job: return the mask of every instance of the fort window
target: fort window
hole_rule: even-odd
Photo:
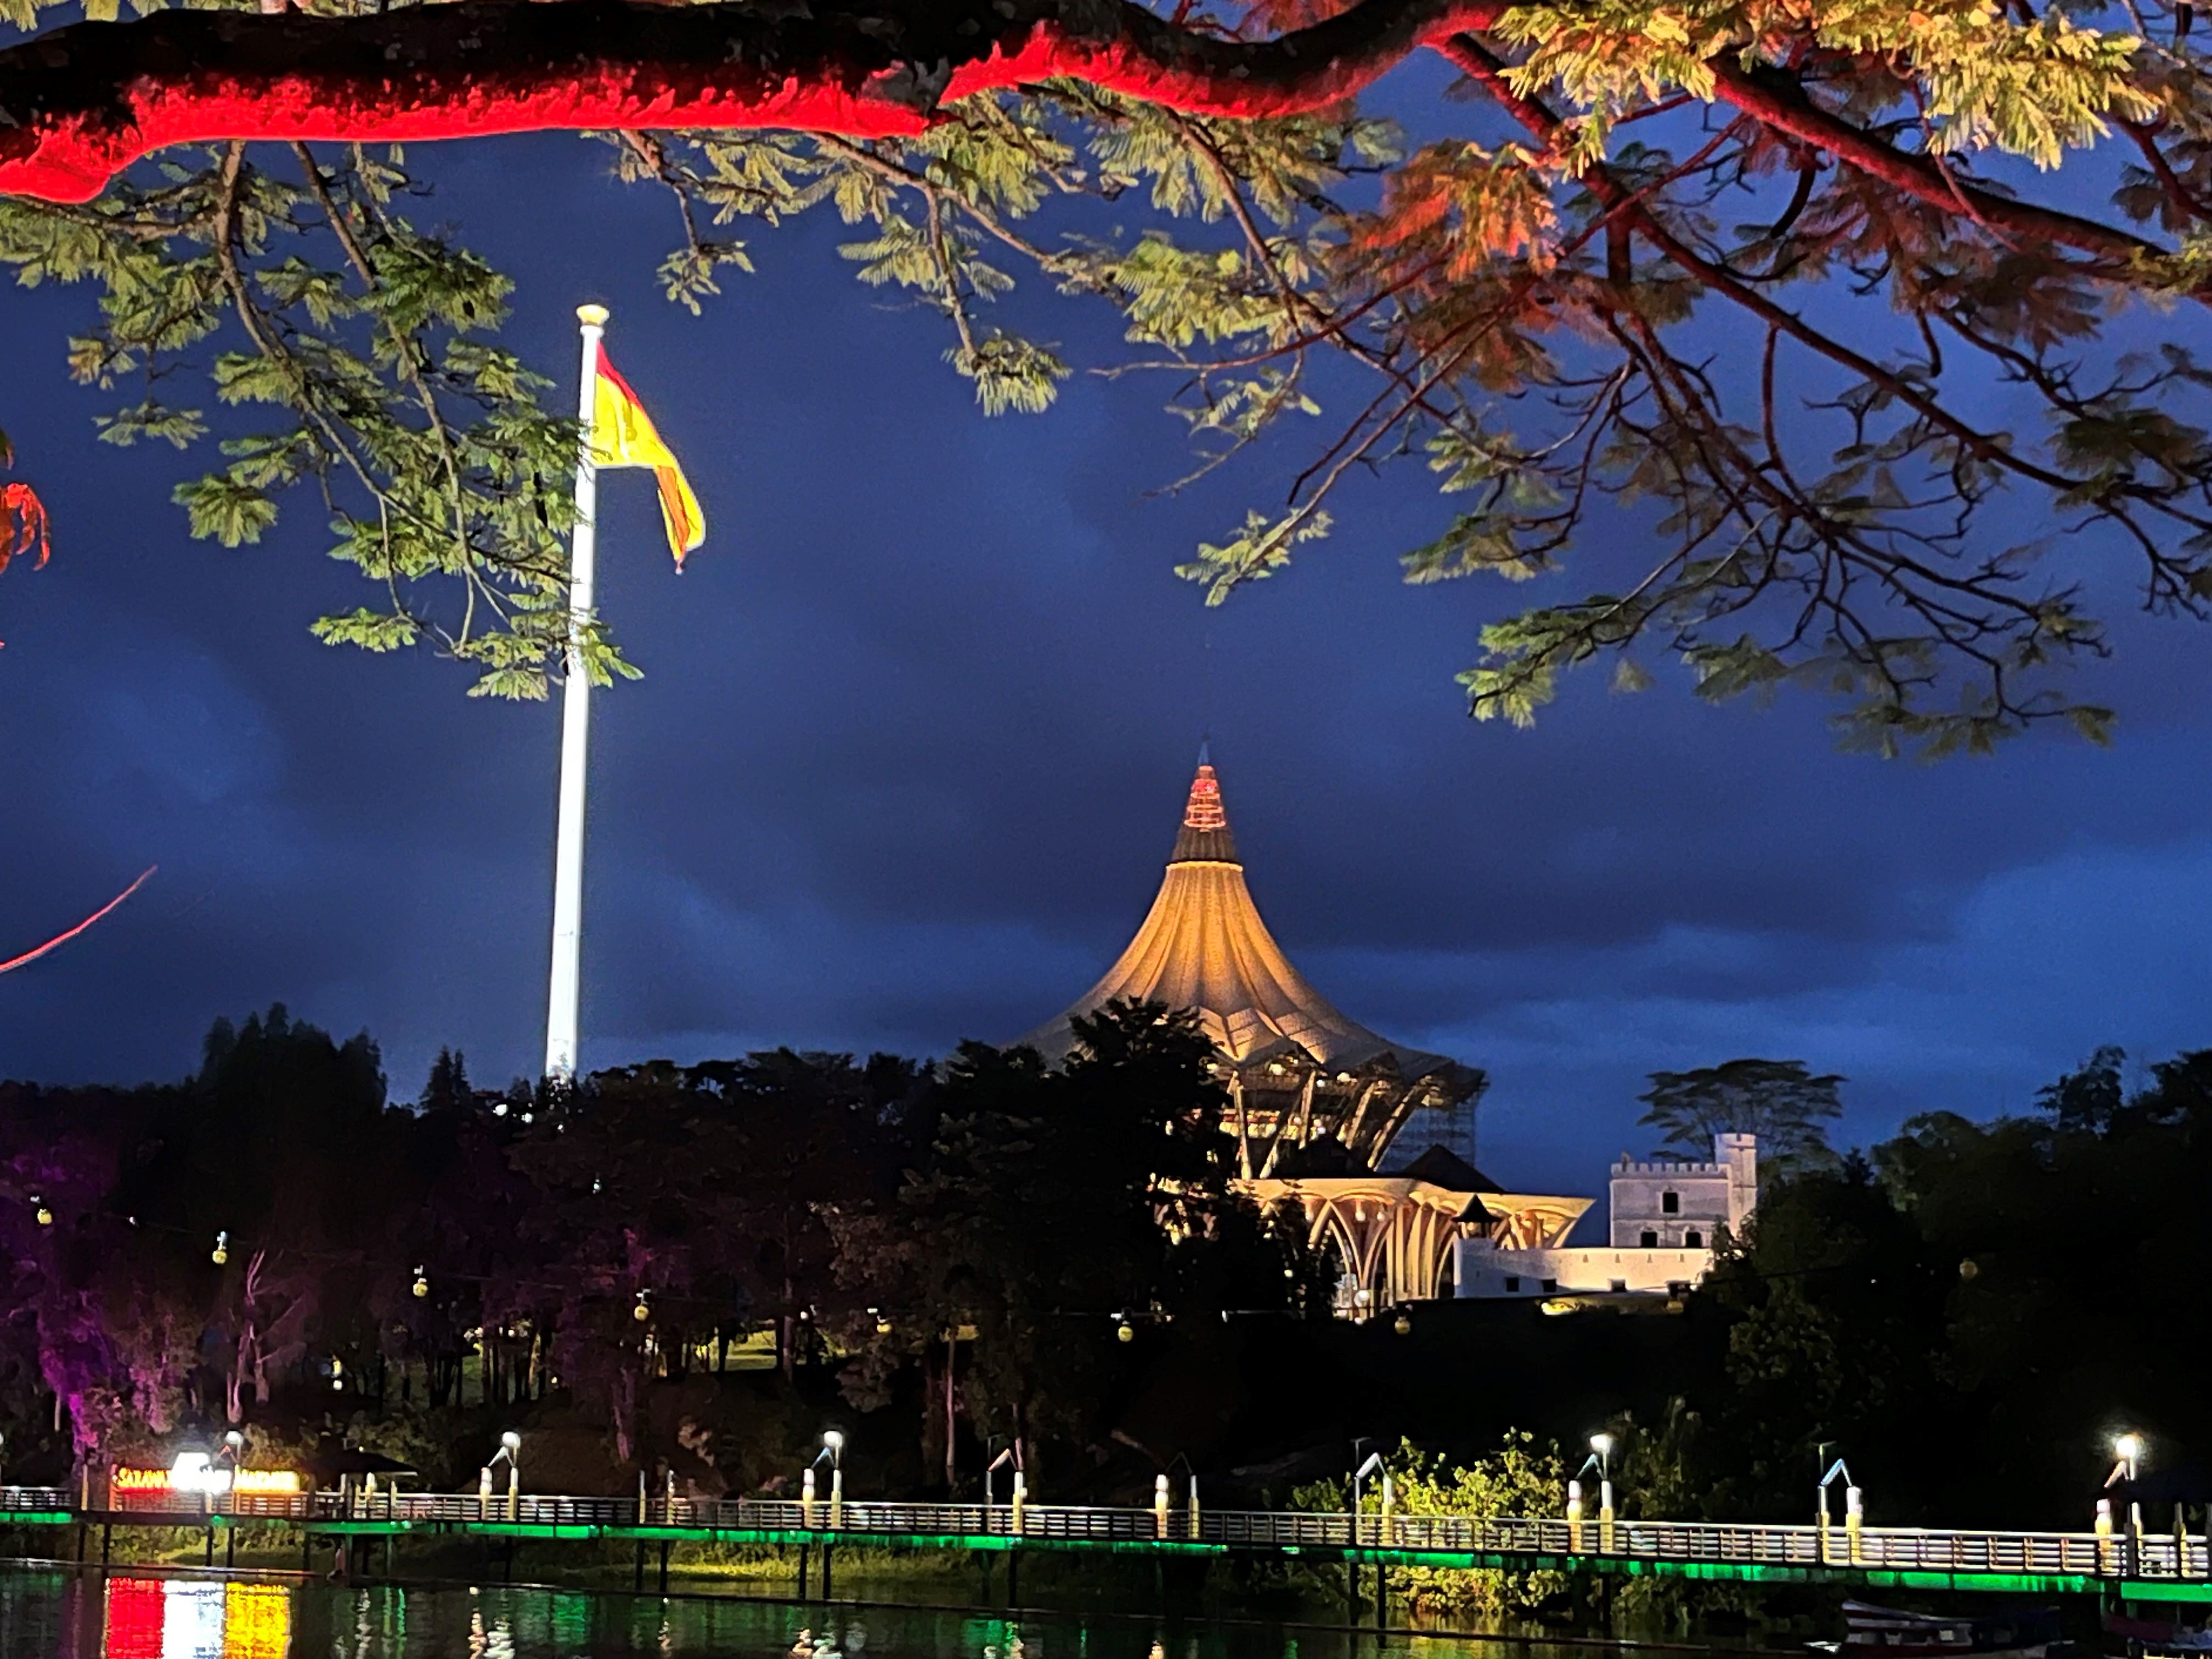
[[[1677,1214],[1680,1210],[1680,1194],[1673,1191],[1667,1191],[1662,1194],[1662,1212],[1668,1214]]]
[[[1686,1231],[1684,1237],[1685,1248],[1698,1249],[1703,1248],[1704,1243],[1701,1231],[1692,1229]]]

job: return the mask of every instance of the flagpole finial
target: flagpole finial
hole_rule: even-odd
[[[602,327],[608,322],[611,314],[607,307],[595,303],[587,303],[578,307],[576,313],[579,320],[587,327]]]

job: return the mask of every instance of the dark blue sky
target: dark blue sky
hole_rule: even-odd
[[[2124,715],[2111,752],[2056,734],[1933,769],[1835,753],[1810,699],[1707,709],[1674,677],[1632,699],[1589,676],[1529,734],[1468,722],[1451,674],[1474,659],[1479,623],[1547,590],[1400,586],[1393,558],[1449,512],[1412,470],[1366,486],[1304,566],[1208,613],[1170,568],[1288,478],[1287,449],[1171,500],[1147,495],[1188,465],[1160,384],[1078,378],[1051,416],[985,421],[944,363],[941,325],[854,283],[828,222],[754,234],[759,270],[696,320],[657,298],[650,277],[672,230],[659,199],[607,181],[603,149],[560,137],[482,144],[436,157],[434,210],[520,279],[509,340],[573,394],[575,303],[612,304],[611,352],[687,463],[713,527],[686,577],[670,575],[646,474],[615,475],[603,487],[602,604],[647,677],[597,705],[586,925],[586,1063],[720,1054],[770,1044],[940,1053],[962,1036],[1009,1040],[1079,994],[1120,948],[1152,896],[1200,733],[1209,730],[1255,895],[1293,958],[1346,1011],[1389,1035],[1489,1068],[1481,1161],[1511,1185],[1595,1190],[1606,1158],[1650,1139],[1632,1125],[1641,1073],[1758,1052],[1847,1073],[1854,1139],[1918,1109],[2005,1110],[2106,1040],[2146,1060],[2211,1041],[2212,825],[2203,633],[2119,616],[2120,660],[2081,679]],[[467,701],[465,673],[427,656],[374,659],[316,646],[308,621],[357,602],[357,578],[322,557],[318,513],[302,495],[271,542],[234,553],[189,540],[167,493],[191,460],[96,444],[91,418],[112,401],[66,383],[62,348],[88,295],[8,290],[0,304],[0,418],[58,520],[54,563],[0,578],[0,797],[7,802],[0,955],[73,921],[154,861],[155,881],[93,934],[0,984],[0,1075],[125,1081],[185,1072],[209,1020],[283,1000],[304,1018],[380,1040],[397,1093],[414,1094],[438,1045],[463,1047],[480,1082],[535,1068],[542,1044],[557,707]],[[1111,358],[1103,319],[1037,293],[1016,304],[1082,362]]]

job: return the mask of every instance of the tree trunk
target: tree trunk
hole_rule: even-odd
[[[945,1339],[946,1352],[944,1373],[943,1399],[945,1437],[944,1447],[944,1470],[948,1495],[954,1491],[957,1480],[956,1409],[957,1333],[948,1330]]]

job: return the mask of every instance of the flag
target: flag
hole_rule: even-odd
[[[599,467],[650,467],[655,471],[663,519],[672,552],[680,572],[685,556],[702,544],[706,530],[702,509],[672,452],[665,445],[635,392],[611,363],[602,345],[598,351],[590,445],[594,463]]]

